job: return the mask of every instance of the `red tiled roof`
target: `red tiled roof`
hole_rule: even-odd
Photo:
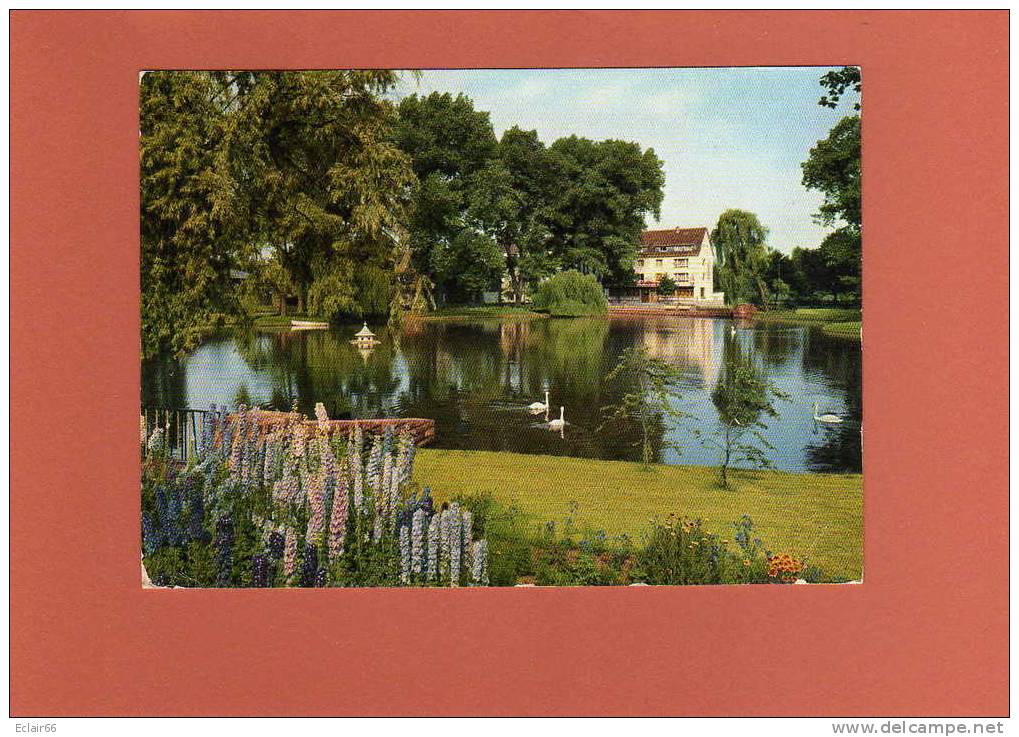
[[[697,254],[706,235],[707,228],[702,227],[698,228],[680,228],[657,230],[645,230],[641,235],[641,249],[644,254],[658,251],[665,247],[679,247],[683,249],[682,253],[693,255]]]

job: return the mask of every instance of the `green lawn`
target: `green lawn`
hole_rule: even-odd
[[[825,334],[833,336],[859,340],[861,336],[861,311],[857,309],[827,308],[798,308],[793,310],[773,310],[758,312],[755,317],[761,321],[771,322],[816,325],[820,327]]]
[[[254,317],[253,326],[256,328],[266,329],[281,328],[290,328],[292,320],[298,320],[320,322],[326,322],[320,318],[296,314],[290,314],[283,316],[276,314],[261,314]]]
[[[718,486],[716,469],[692,466],[656,466],[647,473],[632,463],[507,453],[422,449],[415,462],[415,482],[431,487],[438,502],[460,493],[489,493],[504,504],[518,506],[538,524],[552,519],[560,523],[570,515],[571,502],[576,504],[576,524],[604,530],[610,536],[624,533],[639,542],[643,528],[654,518],[662,518],[671,512],[704,519],[707,527],[725,537],[732,535],[732,524],[744,514],[752,516],[757,533],[772,552],[786,552],[819,566],[827,579],[849,580],[862,578],[862,476],[857,474],[795,474],[773,471],[736,471],[734,487],[727,492]]]

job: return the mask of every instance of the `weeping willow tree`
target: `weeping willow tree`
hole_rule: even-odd
[[[755,214],[740,209],[730,209],[723,212],[710,236],[716,254],[718,287],[725,292],[727,303],[734,304],[747,302],[762,305],[767,304],[768,292],[765,278],[769,260],[768,250],[765,243],[769,231],[760,222]]]
[[[385,69],[288,72],[242,72],[235,76],[239,110],[228,137],[229,157],[235,178],[248,183],[253,205],[267,241],[272,243],[279,261],[294,284],[299,310],[330,318],[343,315],[388,315],[396,293],[398,266],[404,261],[406,211],[415,180],[408,156],[392,142],[397,110],[385,96],[397,82],[397,73]]]
[[[392,142],[397,110],[387,96],[397,81],[397,73],[386,70],[340,70],[336,71],[148,72],[141,81],[142,307],[143,354],[182,353],[197,345],[226,316],[242,311],[231,277],[232,269],[271,260],[280,271],[272,279],[276,300],[285,312],[287,291],[298,297],[298,310],[325,317],[387,315],[399,306],[399,284],[407,278],[406,209],[417,182],[407,155]]]
[[[235,187],[225,165],[225,141],[229,131],[232,100],[229,80],[222,74],[182,71],[178,72],[147,72],[140,81],[141,307],[142,326],[141,343],[143,357],[164,353],[180,354],[192,348],[237,309],[229,272],[245,257],[252,227],[243,194]]]

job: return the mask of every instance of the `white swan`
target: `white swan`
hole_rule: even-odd
[[[814,421],[827,424],[837,424],[842,422],[842,417],[832,413],[818,414],[819,405],[815,401],[813,408],[813,417]]]
[[[559,419],[555,419],[551,420],[548,424],[550,429],[561,429],[565,426],[564,413],[564,408],[562,405],[560,408],[560,415]]]
[[[534,412],[548,411],[549,403],[549,393],[547,390],[545,393],[545,399],[544,403],[539,402],[535,402],[529,405],[528,409]]]

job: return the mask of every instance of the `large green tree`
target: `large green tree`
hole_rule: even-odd
[[[245,201],[226,172],[223,143],[229,128],[233,94],[229,79],[223,74],[204,72],[146,72],[140,81],[141,308],[141,337],[143,357],[166,352],[182,355],[213,331],[223,315],[236,311],[229,273],[244,255],[251,224]]]
[[[768,230],[760,222],[755,214],[740,209],[729,209],[722,213],[710,237],[717,258],[716,273],[720,289],[725,292],[726,299],[731,305],[746,302],[763,305],[768,301],[767,273],[769,262],[769,254],[766,244]]]
[[[393,142],[396,108],[385,96],[398,79],[396,73],[386,70],[341,70],[337,71],[280,71],[235,73],[232,81],[238,99],[227,142],[231,173],[249,198],[264,240],[271,243],[297,291],[299,311],[307,309],[321,316],[387,314],[397,290],[397,270],[403,259],[405,211],[415,182],[408,157]]]
[[[411,95],[401,99],[399,106],[398,146],[412,159],[414,171],[421,184],[415,196],[410,219],[410,240],[413,266],[418,273],[426,276],[443,297],[451,301],[469,300],[498,280],[504,263],[495,237],[507,207],[503,171],[493,163],[498,143],[487,113],[475,110],[472,101],[464,95],[432,93],[427,96]]]
[[[808,159],[802,165],[804,186],[822,192],[824,200],[816,215],[817,222],[835,229],[821,245],[821,251],[827,265],[835,275],[839,286],[832,292],[837,295],[842,289],[859,294],[862,233],[861,188],[861,119],[859,113],[843,117],[832,129],[826,139],[819,141],[810,151]],[[845,67],[822,76],[820,83],[828,92],[818,101],[821,106],[835,107],[848,92],[860,93],[861,87],[859,67]],[[860,110],[858,99],[853,108]]]
[[[575,136],[556,140],[549,148],[555,176],[558,182],[548,223],[551,234],[551,251],[563,268],[573,268],[595,275],[609,285],[630,283],[640,237],[647,215],[659,216],[663,196],[664,176],[663,165],[652,149],[644,150],[636,143],[617,140],[593,141]]]
[[[550,249],[552,234],[550,226],[555,214],[552,205],[560,180],[553,165],[553,159],[535,130],[525,131],[516,126],[507,130],[500,141],[498,151],[499,160],[509,177],[506,201],[509,205],[498,239],[507,255],[506,267],[511,297],[515,302],[521,302],[528,286],[556,272],[560,265]]]

